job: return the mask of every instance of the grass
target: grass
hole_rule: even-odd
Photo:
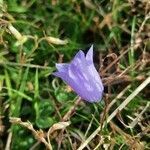
[[[96,0],[70,1],[72,0],[61,1],[57,0],[43,1],[32,0],[30,1],[24,0],[20,1],[14,0],[0,0],[0,138],[0,149],[10,150],[27,149],[33,150],[48,149],[80,150],[85,149],[91,150],[102,149],[116,149],[121,150],[134,149],[139,150],[146,149],[150,149],[149,139],[150,127],[149,107],[150,108],[149,86],[150,84],[150,59],[150,32],[149,28],[150,22],[150,5],[149,0],[141,1],[128,1],[116,0],[112,1],[104,0],[100,1]],[[102,102],[92,104],[80,99],[63,81],[51,75],[55,68],[55,63],[69,62],[80,49],[87,51],[91,44],[94,44],[94,63],[102,78],[105,89]]]

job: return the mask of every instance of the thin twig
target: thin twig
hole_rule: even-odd
[[[9,132],[6,145],[5,150],[11,150],[10,145],[11,145],[12,137],[12,132]]]
[[[24,64],[13,62],[0,62],[0,65],[6,65],[13,66],[26,67],[33,68],[46,69],[51,69],[52,71],[52,67],[43,66],[31,64]]]
[[[62,120],[65,121],[66,121],[70,118],[72,114],[75,110],[77,106],[78,106],[81,101],[81,98],[79,97],[74,104],[65,115]]]

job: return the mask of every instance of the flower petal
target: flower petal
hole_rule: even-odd
[[[102,92],[100,88],[98,89],[95,83],[95,81],[94,83],[92,79],[91,81],[91,77],[89,73],[86,69],[86,67],[84,68],[79,68],[73,64],[71,64],[69,68],[69,78],[73,78],[72,79],[70,84],[68,83],[80,97],[88,101],[89,102],[94,102],[99,101],[101,100]],[[80,70],[80,69],[84,69],[85,70]]]
[[[72,87],[72,88],[80,97],[89,102],[97,102],[101,100],[104,88],[100,77],[99,74],[95,68],[93,61],[93,45],[92,45],[87,54],[85,58],[85,54],[80,50],[75,56],[71,63],[67,64],[56,64],[56,66],[58,70],[59,71],[52,74],[56,76],[59,77]]]
[[[58,71],[62,72],[66,72],[68,70],[69,64],[65,63],[58,63],[60,64],[56,63],[56,67],[58,70]]]
[[[99,74],[95,68],[94,64],[92,64],[88,66],[87,65],[88,71],[89,72],[94,83],[96,84],[97,88],[99,88],[99,90],[103,91],[104,89],[101,79]]]
[[[88,63],[93,63],[93,44],[88,51],[86,55],[86,59]]]
[[[80,64],[85,63],[85,55],[81,49],[75,56],[71,62],[71,64],[73,64],[77,66],[78,65],[82,65]]]
[[[55,72],[51,74],[57,77],[59,77],[63,79],[64,73],[62,72]]]

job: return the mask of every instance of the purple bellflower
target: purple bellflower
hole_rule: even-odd
[[[61,78],[63,80],[69,85],[70,85],[73,90],[83,99],[89,102],[97,102],[101,100],[102,98],[104,88],[100,77],[94,66],[93,59],[93,45],[92,45],[86,55],[80,50],[75,56],[71,62],[72,63],[64,63],[56,64],[56,69],[57,67],[58,71],[53,73],[53,75],[54,75]]]

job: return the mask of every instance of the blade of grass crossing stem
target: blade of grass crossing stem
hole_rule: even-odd
[[[39,116],[39,109],[38,104],[39,90],[39,72],[37,71],[39,71],[37,67],[36,70],[34,85],[35,89],[34,94],[34,107],[36,114],[36,120]]]
[[[129,53],[129,63],[132,67],[131,68],[131,76],[134,77],[134,72],[133,67],[135,62],[134,59],[134,45],[135,41],[134,43],[135,39],[135,30],[136,20],[136,16],[134,16],[132,23],[131,36],[131,47]]]
[[[12,89],[10,78],[8,73],[6,69],[5,70],[5,80],[8,93],[10,99],[11,98],[13,94],[11,89]]]
[[[36,71],[34,85],[35,88],[34,93],[34,107],[36,114],[36,120],[38,118],[39,114],[38,102],[39,92],[39,86],[38,73],[38,69],[37,67]]]
[[[121,111],[124,107],[125,109],[125,107],[136,95],[150,83],[150,75],[146,80],[142,82],[143,83],[139,85],[132,93],[133,94],[130,94],[120,106],[108,117],[106,123],[103,125],[105,125],[111,121],[116,115],[118,111]],[[92,139],[100,132],[101,128],[101,126],[99,126],[87,139],[83,142],[77,150],[81,150],[85,148]]]
[[[9,89],[14,93],[12,94],[17,94],[17,95],[22,97],[23,98],[27,99],[28,101],[32,101],[32,98],[24,93],[23,93],[19,91],[14,89]],[[8,91],[8,88],[7,87],[3,87],[3,89],[7,89]]]
[[[39,86],[38,73],[38,68],[36,68],[35,81],[34,85],[35,83],[34,88],[35,86],[34,95],[34,101],[39,95]]]
[[[20,113],[20,110],[22,102],[23,97],[19,96],[19,95],[18,93],[15,105],[15,108],[13,112],[12,111],[13,116],[12,114],[13,117],[18,117]],[[29,68],[26,68],[25,73],[24,72],[23,76],[20,87],[18,91],[21,93],[25,93],[24,92],[26,85],[27,78],[28,76]]]

